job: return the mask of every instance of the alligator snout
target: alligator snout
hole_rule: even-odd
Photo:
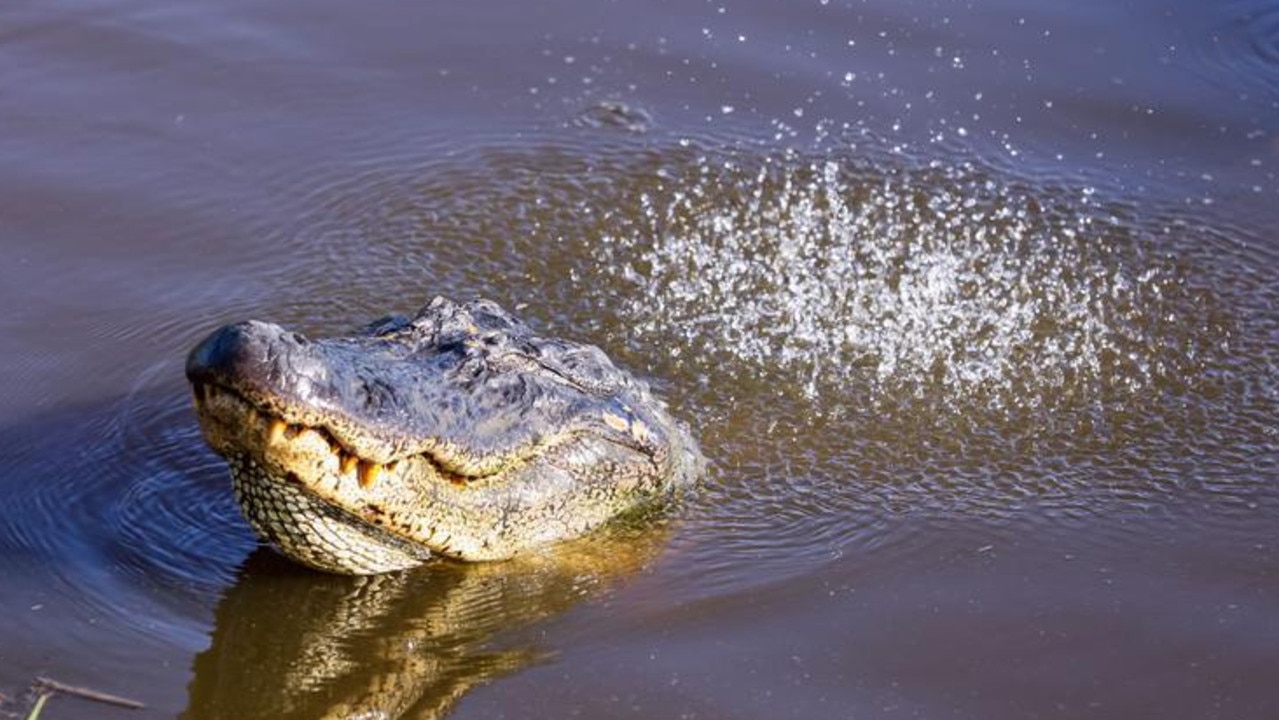
[[[328,384],[328,365],[312,351],[313,344],[303,336],[274,324],[251,320],[224,326],[213,332],[196,346],[187,357],[186,374],[193,386],[216,386],[255,399],[263,395],[290,398],[301,401],[311,402],[319,389]]]

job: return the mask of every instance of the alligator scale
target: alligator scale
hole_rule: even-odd
[[[318,569],[345,574],[368,574],[408,568],[434,556],[476,561],[505,559],[536,547],[582,535],[621,513],[668,496],[698,478],[705,463],[686,426],[672,418],[643,382],[616,367],[597,347],[538,336],[492,302],[481,300],[462,305],[437,297],[414,318],[394,317],[377,322],[364,335],[313,340],[271,324],[253,321],[224,326],[193,349],[186,366],[204,439],[229,462],[236,498],[253,529],[289,557]]]

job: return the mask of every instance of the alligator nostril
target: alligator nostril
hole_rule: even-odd
[[[189,378],[194,382],[199,378],[236,364],[237,359],[244,354],[245,344],[241,325],[228,325],[216,330],[194,348],[188,357],[186,370]]]
[[[214,331],[196,346],[187,357],[186,373],[190,381],[223,384],[238,378],[253,379],[269,371],[274,348],[279,348],[281,339],[288,336],[279,326],[253,321],[225,325]]]

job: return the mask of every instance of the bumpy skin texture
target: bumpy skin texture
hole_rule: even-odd
[[[374,324],[366,335],[312,341],[274,325],[253,321],[225,326],[201,342],[188,357],[187,368],[204,437],[230,463],[236,497],[253,528],[291,558],[321,570],[364,575],[411,567],[434,555],[466,560],[500,560],[545,544],[579,536],[623,512],[664,497],[698,479],[705,463],[686,426],[672,418],[644,383],[615,367],[597,347],[541,337],[492,302],[481,300],[461,305],[438,297],[413,318],[390,317]]]

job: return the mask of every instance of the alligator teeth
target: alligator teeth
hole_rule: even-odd
[[[356,467],[359,461],[358,457],[356,456],[339,452],[339,458],[340,471],[342,475],[350,474]]]
[[[277,418],[271,418],[268,430],[268,444],[278,444],[284,437],[285,432],[287,428],[287,424],[282,420]]]
[[[365,460],[360,460],[358,468],[359,472],[358,480],[361,487],[366,489],[372,486],[376,481],[382,470],[382,465]]]

